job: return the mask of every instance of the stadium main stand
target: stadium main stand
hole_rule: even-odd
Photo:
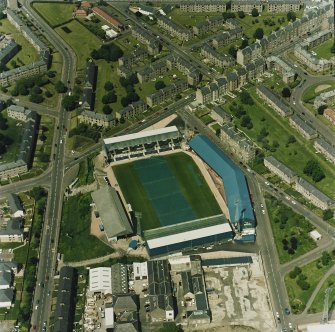
[[[108,162],[110,162],[125,159],[130,159],[133,157],[149,155],[158,153],[162,151],[173,150],[178,147],[181,139],[181,135],[176,126],[168,127],[141,132],[109,138],[103,140],[103,150]]]
[[[195,249],[201,246],[217,244],[233,239],[233,232],[229,223],[223,214],[220,215],[198,219],[176,224],[157,228],[145,231],[144,232],[143,236],[146,242],[148,251],[150,256],[154,256],[168,254],[172,252],[180,251],[188,249]]]
[[[221,177],[223,181],[227,204],[230,216],[230,221],[234,227],[237,236],[234,240],[251,241],[255,241],[256,235],[255,228],[256,222],[251,202],[247,183],[244,174],[222,150],[205,136],[199,135],[189,141],[189,146]]]

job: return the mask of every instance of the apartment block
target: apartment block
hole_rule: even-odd
[[[330,161],[335,164],[335,147],[326,141],[322,138],[317,138],[314,143],[314,147],[317,151],[321,153]]]
[[[166,62],[166,61],[165,57],[164,59],[154,62],[144,67],[137,70],[137,77],[140,83],[146,82],[153,78],[157,77],[157,76],[165,74],[168,70]]]
[[[117,119],[129,119],[133,118],[138,115],[141,114],[146,111],[147,107],[147,105],[141,100],[138,101],[133,103],[123,108],[116,112],[116,115]]]
[[[292,11],[293,12],[297,12],[301,9],[302,5],[302,4],[301,0],[268,0],[267,4],[267,8],[268,12],[275,13],[280,13]]]
[[[134,51],[129,54],[119,58],[118,62],[119,66],[123,66],[127,68],[131,67],[139,62],[140,62],[148,58],[148,52],[144,49],[141,47],[137,47]]]
[[[147,96],[146,100],[149,107],[152,107],[159,104],[163,103],[168,100],[174,98],[178,94],[179,94],[186,89],[187,89],[188,85],[186,81],[181,79],[177,79],[175,82],[156,92],[148,96]]]
[[[206,33],[212,29],[216,28],[222,25],[223,23],[223,17],[221,16],[212,16],[214,17],[209,17],[204,21],[199,23],[192,27],[194,35],[199,36],[200,36]]]
[[[264,164],[270,171],[278,176],[287,183],[290,184],[294,183],[297,177],[296,173],[292,171],[292,170],[272,156],[270,156],[264,158]]]
[[[78,117],[80,123],[83,123],[91,125],[91,126],[96,125],[100,127],[105,127],[105,128],[114,126],[116,123],[116,121],[115,117],[111,114],[105,114],[97,113],[92,111],[84,110]]]
[[[227,93],[228,89],[228,83],[226,78],[222,77],[216,80],[215,80],[206,86],[201,88],[198,88],[196,92],[196,101],[202,104],[206,104],[209,103],[213,101],[219,100]]]
[[[287,117],[293,114],[293,112],[291,108],[282,102],[278,96],[274,94],[271,90],[266,87],[262,85],[258,87],[257,87],[256,91],[258,96],[262,98],[267,104],[279,114],[284,117]]]
[[[162,15],[161,15],[157,17],[157,23],[159,27],[163,29],[167,32],[172,36],[182,41],[187,41],[191,39],[193,34],[192,30],[178,24],[173,21]]]
[[[241,65],[245,65],[250,62],[255,60],[256,59],[261,57],[262,55],[262,48],[260,44],[256,42],[256,43],[253,44],[244,48],[245,49],[239,49],[237,52],[237,60],[236,58],[237,63]]]
[[[220,137],[223,142],[227,145],[232,152],[238,156],[242,160],[245,162],[248,162],[254,159],[256,150],[254,146],[252,141],[249,139],[241,132],[236,131],[234,125],[230,123],[228,123],[221,126],[220,131]]]
[[[184,12],[198,12],[196,13],[213,12],[215,13],[220,12],[226,12],[226,3],[221,1],[213,1],[207,2],[203,1],[193,1],[195,2],[189,1],[191,2],[181,2],[180,5],[180,10]]]
[[[299,131],[299,133],[307,139],[310,140],[315,138],[319,135],[318,134],[315,128],[310,125],[296,114],[295,114],[290,117],[289,122],[291,126]]]
[[[304,43],[308,49],[310,49],[318,46],[319,45],[332,38],[334,34],[334,31],[328,30],[322,30],[312,35],[307,37],[304,41]]]
[[[315,98],[314,103],[314,108],[317,109],[321,106],[324,105],[328,105],[329,103],[333,103],[335,100],[335,89],[333,90],[321,93],[320,95]]]
[[[29,109],[25,109],[24,107],[16,105],[12,104],[14,105],[10,105],[7,109],[7,113],[8,117],[13,118],[13,119],[26,122],[29,119],[31,111]]]
[[[22,220],[19,218],[14,218],[12,219],[7,221],[5,228],[0,229],[0,242],[23,242],[23,235]]]
[[[210,63],[218,67],[222,68],[226,68],[231,67],[235,65],[235,60],[232,56],[220,53],[210,46],[210,45],[206,43],[202,46],[201,51],[201,55],[205,57]]]
[[[211,113],[210,114],[213,119],[217,121],[217,122],[223,124],[221,123],[231,122],[232,118],[230,114],[226,112],[225,112],[223,108],[219,106],[216,106],[211,109]]]
[[[283,82],[288,84],[294,82],[296,74],[294,70],[288,64],[278,57],[276,56],[271,56],[266,59],[267,66],[269,70],[273,69],[280,73],[282,76]]]
[[[147,46],[148,53],[151,55],[157,55],[160,51],[161,49],[161,45],[158,39],[153,36],[145,30],[135,26],[135,27],[132,28],[132,35],[134,38]]]
[[[0,35],[0,65],[3,66],[12,58],[15,56],[20,49],[19,45],[11,38],[8,37],[4,35]]]
[[[295,184],[295,190],[300,193],[315,206],[323,210],[333,207],[335,202],[330,198],[315,187],[307,181],[300,177],[299,177]]]
[[[235,40],[236,40],[242,37],[243,31],[241,27],[240,27],[227,31],[222,31],[215,35],[212,39],[212,44],[214,48],[219,48],[228,44]]]
[[[310,52],[305,48],[304,48],[302,44],[298,44],[294,49],[294,54],[299,61],[300,61],[307,66],[307,67],[316,72],[324,72],[330,70],[332,67],[332,62],[326,59],[320,58],[319,58]]]
[[[251,13],[254,8],[256,8],[257,9],[259,13],[261,13],[263,9],[263,5],[261,0],[255,0],[257,1],[249,0],[232,0],[231,3],[231,11],[234,12],[242,11],[245,13]]]

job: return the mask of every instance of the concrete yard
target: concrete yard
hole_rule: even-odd
[[[213,291],[208,293],[208,298],[210,307],[212,314],[212,324],[198,329],[204,331],[229,331],[218,327],[230,325],[250,326],[260,331],[271,331],[275,330],[275,324],[272,312],[270,308],[268,292],[263,270],[258,256],[252,254],[253,263],[249,265],[209,267],[204,268],[206,284],[207,289],[213,289]],[[237,330],[234,329],[230,331],[249,331],[244,329]]]

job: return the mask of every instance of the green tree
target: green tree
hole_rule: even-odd
[[[110,105],[106,104],[107,105],[104,105],[102,110],[104,114],[108,114],[107,115],[112,113],[112,109],[111,109]]]
[[[74,95],[65,95],[62,101],[62,106],[65,110],[70,111],[75,109],[78,105],[78,97]]]
[[[287,144],[292,144],[296,142],[296,140],[295,136],[291,135],[288,137]]]
[[[158,90],[162,89],[167,86],[166,85],[164,82],[165,81],[157,81],[155,84],[155,89]]]
[[[258,17],[259,15],[259,13],[257,9],[255,8],[254,7],[251,13],[252,16],[254,17]]]
[[[282,90],[281,95],[282,93],[282,97],[287,98],[289,98],[291,96],[291,92],[289,88],[288,87],[284,87]]]
[[[43,152],[41,153],[40,153],[38,157],[41,163],[42,162],[49,162],[49,154],[48,154],[44,152]]]
[[[242,117],[241,122],[241,126],[243,127],[247,127],[245,128],[251,129],[253,126],[250,116],[246,115]]]
[[[108,104],[116,102],[117,97],[114,91],[114,90],[107,93],[107,94],[102,97],[102,103],[106,105],[107,104]]]
[[[30,101],[34,103],[42,103],[44,101],[44,97],[42,95],[38,94],[31,94],[29,98]]]
[[[334,42],[331,48],[331,53],[335,53],[335,42]]]
[[[55,85],[55,90],[59,93],[63,93],[67,92],[67,88],[65,84],[61,81],[57,81]]]
[[[236,47],[232,46],[231,46],[228,51],[228,52],[235,60],[237,57],[237,51]]]
[[[42,93],[42,89],[38,86],[34,86],[31,90],[31,94],[41,94]]]
[[[112,91],[114,88],[114,86],[112,82],[109,81],[105,83],[104,88],[106,91]]]
[[[245,90],[243,90],[240,94],[240,99],[243,104],[249,105],[253,105],[254,103],[254,102],[250,94]]]
[[[324,251],[322,252],[321,261],[324,266],[325,266],[329,265],[332,260],[332,258],[330,254],[328,252]]]
[[[323,220],[327,221],[328,220],[332,218],[333,218],[334,214],[334,212],[332,210],[328,209],[326,210],[324,210],[323,213]]]
[[[239,18],[242,19],[245,17],[245,13],[242,11],[238,11],[238,13],[237,13]]]
[[[262,39],[264,35],[264,30],[261,28],[257,28],[254,33],[253,36],[255,39]]]
[[[242,41],[240,48],[241,49],[243,49],[249,45],[248,39],[246,38],[245,37]]]
[[[290,11],[287,13],[287,19],[288,21],[292,21],[292,22],[296,20],[296,14],[294,12]]]
[[[323,115],[324,113],[324,111],[327,107],[327,105],[322,105],[318,107],[317,111],[319,115]]]
[[[318,182],[322,180],[325,176],[325,175],[318,162],[314,160],[309,160],[306,164],[304,170],[303,169],[304,174],[308,175],[308,176],[312,177],[312,178],[314,182]]]

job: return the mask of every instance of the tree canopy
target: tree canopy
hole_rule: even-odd
[[[306,165],[303,171],[304,173],[312,178],[314,182],[318,182],[325,178],[325,175],[319,164],[316,160],[309,160]]]

